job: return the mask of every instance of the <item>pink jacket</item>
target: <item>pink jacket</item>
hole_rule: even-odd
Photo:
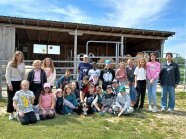
[[[151,80],[152,79],[158,79],[159,78],[160,68],[160,63],[158,62],[148,62],[147,65],[147,70],[146,68],[147,74],[147,79]]]
[[[118,68],[116,71],[115,75],[117,80],[120,82],[124,82],[127,78],[127,75],[125,67],[124,69]]]

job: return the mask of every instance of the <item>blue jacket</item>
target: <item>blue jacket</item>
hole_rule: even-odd
[[[169,65],[166,64],[168,63],[162,63],[161,66],[160,74],[159,78],[161,87],[163,85],[170,86],[174,86],[174,88],[176,84],[179,84],[180,80],[180,73],[178,64],[177,64],[173,62]]]

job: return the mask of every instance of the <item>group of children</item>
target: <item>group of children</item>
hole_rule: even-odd
[[[79,68],[79,78],[78,82],[73,82],[70,77],[71,71],[67,69],[65,72],[65,75],[58,79],[56,83],[56,92],[52,92],[53,87],[56,76],[56,72],[53,63],[50,58],[44,59],[43,65],[40,60],[35,60],[33,63],[33,69],[28,74],[27,80],[23,80],[21,83],[21,90],[17,91],[13,99],[13,105],[16,110],[18,114],[18,118],[22,124],[36,123],[38,119],[50,119],[54,118],[56,114],[66,114],[70,115],[74,113],[86,115],[91,114],[97,112],[101,115],[108,113],[120,116],[123,114],[130,114],[136,109],[142,110],[144,103],[146,87],[146,80],[148,81],[148,85],[153,86],[156,93],[156,89],[153,83],[157,81],[158,76],[160,68],[159,62],[156,62],[153,53],[150,59],[152,59],[155,65],[151,63],[146,65],[146,61],[144,59],[140,59],[136,67],[134,65],[132,60],[128,59],[126,68],[123,61],[119,63],[119,68],[115,71],[110,67],[111,63],[109,59],[105,61],[106,66],[103,70],[99,70],[96,63],[89,64],[87,61],[87,57],[85,54],[84,58],[85,62],[80,63]],[[156,94],[153,93],[153,95],[149,94],[149,110],[156,112],[157,110],[156,98]],[[128,84],[129,88],[129,96],[126,90],[125,85]],[[102,83],[102,86],[99,84],[101,79]],[[152,103],[155,106],[152,109]],[[140,106],[139,103],[139,98],[140,100]]]

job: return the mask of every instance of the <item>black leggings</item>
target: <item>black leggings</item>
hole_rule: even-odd
[[[145,97],[146,87],[146,80],[138,80],[137,83],[137,88],[136,88],[138,95],[136,105],[135,103],[134,108],[138,108],[139,100],[141,97],[139,108],[143,108],[144,104]]]
[[[33,124],[31,123],[36,123],[37,121],[35,114],[32,110],[31,112],[25,113],[23,117],[20,117],[18,114],[18,117],[22,125]]]
[[[10,113],[14,112],[13,101],[14,100],[12,100],[16,92],[20,90],[20,87],[21,81],[13,81],[11,82],[13,89],[13,91],[9,90],[9,89],[7,85],[7,93],[8,99],[7,108],[7,112]]]

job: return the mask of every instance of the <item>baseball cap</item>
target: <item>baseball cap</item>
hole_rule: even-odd
[[[84,54],[83,57],[84,58],[88,58],[88,55]]]
[[[112,88],[112,85],[107,85],[107,89],[110,88]]]
[[[98,85],[97,87],[96,85],[96,89],[102,89],[102,87]]]
[[[116,79],[115,79],[111,82],[114,83],[118,83],[120,82]]]
[[[119,91],[120,92],[125,92],[126,90],[124,86],[120,86]]]
[[[105,64],[110,64],[112,62],[108,59],[106,59],[105,62]]]
[[[43,87],[45,88],[48,87],[50,88],[50,83],[44,83]]]
[[[62,92],[62,89],[59,88],[55,91],[58,92]]]

